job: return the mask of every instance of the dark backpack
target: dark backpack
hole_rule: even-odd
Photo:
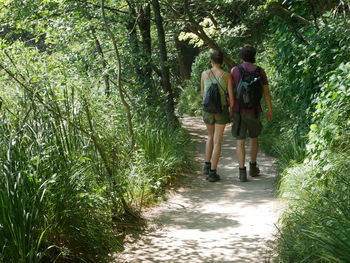
[[[205,112],[212,113],[222,113],[222,107],[220,90],[219,90],[221,87],[218,80],[216,79],[217,81],[217,83],[212,82],[206,93],[203,103],[203,109]],[[215,78],[216,78],[215,75],[212,73]]]
[[[257,67],[255,71],[251,72],[246,71],[240,64],[237,69],[239,69],[241,78],[236,90],[236,97],[240,109],[254,109],[257,111],[263,92],[263,86],[260,75],[261,68]]]

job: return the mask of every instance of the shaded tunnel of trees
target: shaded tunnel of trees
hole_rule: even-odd
[[[280,197],[288,200],[289,207],[282,216],[274,249],[277,262],[349,262],[350,184],[349,175],[350,123],[350,4],[348,0],[227,0],[223,1],[195,0],[99,0],[3,0],[0,6],[0,262],[108,262],[110,254],[122,250],[124,233],[142,226],[142,209],[157,202],[177,175],[187,173],[195,168],[190,136],[179,120],[184,114],[201,115],[200,73],[210,66],[209,56],[213,49],[223,51],[226,71],[239,63],[238,50],[245,44],[254,45],[258,51],[257,63],[266,70],[272,94],[275,120],[265,126],[261,141],[264,150],[278,158],[281,174],[278,184]]]

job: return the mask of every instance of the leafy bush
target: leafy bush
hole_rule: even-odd
[[[350,152],[350,102],[350,94],[349,90],[350,84],[350,63],[345,63],[347,64],[342,63],[334,70],[328,73],[329,80],[324,84],[318,97],[313,101],[316,105],[316,110],[313,115],[313,123],[310,127],[308,149],[313,159],[323,160],[325,156],[332,152]]]
[[[201,93],[201,75],[203,71],[210,68],[210,57],[211,51],[206,51],[197,56],[192,66],[191,77],[187,82],[185,88],[181,94],[179,99],[178,108],[179,112],[183,114],[187,114],[196,116],[200,115],[202,111],[202,107],[201,103],[203,99]]]
[[[280,220],[276,244],[277,262],[348,262],[349,257],[348,250],[350,243],[347,225],[349,221],[349,181],[347,177],[349,166],[350,151],[349,126],[350,107],[349,78],[349,49],[350,33],[347,19],[336,11],[325,12],[315,19],[314,23],[294,30],[286,23],[274,18],[269,26],[274,30],[271,35],[272,41],[267,41],[263,59],[269,78],[273,97],[274,119],[273,123],[265,123],[262,138],[262,145],[269,153],[278,157],[282,173],[279,186],[279,196],[288,200],[288,206]],[[309,7],[300,2],[289,1],[290,10],[307,16]]]
[[[62,55],[42,53],[15,42],[11,47],[1,46],[0,53],[1,62],[7,71],[0,72],[0,102],[0,247],[1,259],[5,262],[106,262],[110,252],[121,249],[122,245],[116,233],[121,233],[138,218],[140,209],[158,198],[175,175],[190,167],[191,158],[188,152],[190,146],[188,133],[178,127],[166,127],[158,111],[147,119],[135,118],[136,147],[132,150],[129,134],[125,124],[125,112],[117,97],[112,97],[107,101],[94,75],[89,76],[69,54]]]
[[[316,110],[313,115],[313,123],[310,128],[309,141],[306,148],[307,157],[302,164],[286,169],[281,180],[280,194],[289,200],[289,208],[281,219],[277,245],[278,260],[285,262],[347,262],[350,256],[348,248],[350,244],[350,238],[348,226],[350,221],[349,207],[350,203],[350,181],[347,175],[350,168],[350,142],[349,138],[350,124],[349,120],[350,108],[350,94],[347,88],[350,84],[350,64],[340,64],[338,68],[328,74],[328,81],[322,86],[320,94],[315,100]]]
[[[270,72],[270,82],[273,95],[273,102],[276,118],[273,124],[266,124],[266,142],[262,142],[270,151],[278,156],[287,152],[290,157],[299,162],[305,158],[305,152],[303,149],[308,140],[309,127],[312,123],[312,118],[315,107],[320,102],[314,99],[320,95],[322,85],[328,78],[328,73],[334,70],[341,62],[348,61],[350,52],[349,45],[344,44],[349,42],[349,28],[345,19],[341,16],[329,19],[330,14],[326,13],[323,18],[318,21],[318,29],[312,26],[304,27],[302,30],[304,40],[300,39],[297,34],[289,29],[288,25],[275,19],[270,26],[276,29],[271,36],[274,40],[266,45],[266,50],[264,58],[264,63]],[[280,145],[288,141],[296,141],[293,147]],[[274,140],[278,143],[274,144],[269,143],[270,138],[269,134],[275,134]],[[296,151],[295,154],[289,154],[293,152],[294,147]]]

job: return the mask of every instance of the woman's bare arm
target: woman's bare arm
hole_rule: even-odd
[[[231,76],[231,74],[227,73],[225,75],[225,81],[226,79],[228,93],[229,99],[229,105],[231,110],[233,109],[234,105],[234,99],[233,84],[233,80]]]
[[[204,82],[206,78],[207,73],[206,75],[205,71],[203,71],[201,75],[201,92],[203,99],[205,95],[204,92],[205,94],[204,87]]]

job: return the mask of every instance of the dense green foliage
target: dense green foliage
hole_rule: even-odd
[[[326,262],[346,262],[349,257],[348,249],[344,248],[350,243],[350,238],[347,225],[350,219],[349,209],[350,183],[348,176],[350,149],[349,131],[350,97],[349,89],[350,81],[350,64],[340,64],[338,68],[328,74],[328,79],[321,89],[319,96],[315,98],[316,109],[314,112],[307,142],[305,153],[306,158],[302,163],[291,165],[285,169],[281,182],[280,190],[281,196],[289,200],[290,205],[281,222],[281,232],[277,249],[283,262],[300,262],[304,260],[311,262],[322,260]]]
[[[39,53],[34,48],[26,48],[21,45],[12,45],[12,50],[2,49],[1,58],[7,69],[14,69],[19,79],[18,86],[5,74],[1,80],[5,88],[1,92],[2,102],[1,125],[1,195],[1,234],[0,245],[4,262],[38,262],[44,255],[52,261],[58,256],[75,261],[80,260],[93,262],[101,260],[112,249],[121,248],[113,231],[123,231],[125,218],[136,217],[142,207],[151,203],[161,194],[170,177],[191,164],[187,149],[182,145],[189,145],[188,136],[183,130],[159,125],[165,121],[155,119],[136,123],[136,149],[131,152],[128,134],[125,128],[125,117],[120,103],[115,99],[106,101],[105,95],[90,85],[95,79],[70,73],[76,66],[64,57]]]
[[[195,61],[192,65],[191,78],[186,83],[186,87],[180,96],[178,105],[178,109],[180,113],[185,113],[196,116],[200,115],[202,111],[201,103],[203,99],[202,98],[200,86],[201,74],[203,70],[210,67],[210,62],[207,57],[210,57],[210,53],[208,50],[207,52],[203,52],[197,56]]]
[[[191,167],[190,140],[187,132],[180,127],[174,108],[175,103],[180,114],[201,115],[200,74],[210,66],[209,55],[212,49],[219,49],[225,52],[226,70],[238,62],[238,50],[243,44],[250,43],[258,48],[258,63],[267,71],[273,96],[274,122],[265,124],[262,145],[266,151],[278,157],[282,173],[279,187],[280,195],[290,203],[281,219],[276,244],[277,262],[348,262],[350,182],[348,177],[350,150],[350,27],[349,22],[350,2],[334,0],[290,0],[199,1],[193,0],[112,1],[38,0],[29,1],[1,0],[0,5],[0,139],[0,262],[103,262],[108,260],[109,253],[122,248],[123,232],[138,221],[143,207],[161,199],[164,189],[176,175]],[[189,67],[195,50],[201,51],[193,63],[190,77]]]
[[[275,250],[277,255],[276,262],[348,262],[350,239],[348,226],[350,221],[349,207],[350,197],[349,181],[350,135],[350,39],[350,28],[349,19],[350,7],[348,1],[282,1],[267,1],[266,9],[274,10],[274,16],[268,15],[252,5],[250,10],[240,9],[245,15],[230,32],[249,33],[249,21],[257,17],[268,20],[264,29],[252,36],[241,39],[231,39],[221,36],[218,40],[222,47],[232,51],[246,43],[250,43],[257,46],[259,52],[257,61],[267,72],[273,97],[274,119],[272,123],[264,123],[265,128],[261,143],[265,151],[278,157],[282,175],[279,184],[279,195],[288,201],[288,207],[280,220]],[[197,57],[193,66],[192,77],[182,95],[184,103],[180,105],[182,111],[197,114],[201,99],[198,95],[201,71],[207,68],[208,52],[203,52]],[[290,15],[282,17],[279,12]]]
[[[350,236],[347,228],[350,218],[348,207],[350,190],[348,177],[350,150],[349,130],[350,126],[350,69],[349,58],[350,51],[349,24],[344,16],[326,12],[317,21],[317,27],[307,27],[302,30],[303,39],[298,39],[282,25],[274,21],[273,27],[278,28],[273,35],[274,45],[269,44],[267,65],[273,68],[272,80],[276,122],[267,126],[263,143],[268,150],[279,157],[281,165],[284,169],[280,184],[280,195],[290,201],[289,205],[280,222],[276,251],[280,262],[348,262],[349,256],[347,247],[350,243]]]
[[[169,118],[170,112],[166,112],[166,105],[170,100],[158,80],[158,75],[152,73],[146,84],[153,89],[152,94],[145,86],[144,79],[137,78],[133,65],[140,54],[131,55],[134,49],[127,37],[128,9],[124,8],[125,15],[113,16],[107,11],[106,21],[101,17],[101,9],[71,1],[35,1],[23,3],[15,1],[6,1],[0,10],[0,20],[5,29],[0,36],[0,262],[106,262],[112,253],[122,249],[123,232],[140,223],[141,209],[161,200],[165,189],[173,181],[175,176],[191,169],[192,159],[190,155],[191,145],[188,133],[174,120]],[[115,44],[103,25],[107,22],[118,37]],[[153,60],[158,61],[158,54],[153,54]],[[118,59],[118,51],[124,53]],[[120,6],[114,5],[116,11]]]

